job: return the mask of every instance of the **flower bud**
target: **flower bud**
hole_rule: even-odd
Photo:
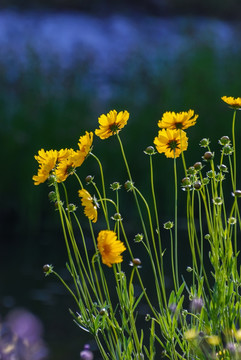
[[[143,240],[144,236],[143,234],[139,234],[139,233],[135,235],[134,241],[137,242],[141,242]]]
[[[130,262],[130,266],[137,267],[141,267],[141,260],[139,258],[135,258],[131,260],[133,261]]]
[[[117,191],[118,190],[122,187],[121,186],[119,182],[113,182],[110,186],[110,187],[113,191]]]
[[[226,145],[222,148],[224,149],[222,150],[224,155],[231,155],[233,153],[233,149],[230,145]]]
[[[110,218],[116,221],[121,221],[122,219],[121,214],[120,213],[116,213]]]
[[[200,171],[202,168],[202,163],[200,162],[196,162],[194,165],[194,167],[196,171]]]
[[[222,205],[223,201],[221,197],[216,197],[212,199],[213,203],[218,206]]]
[[[52,175],[49,176],[47,182],[49,187],[50,186],[51,186],[55,184],[56,182],[56,176],[52,174]]]
[[[46,276],[50,274],[52,272],[53,268],[53,266],[48,264],[45,264],[43,267],[43,272],[44,272]]]
[[[86,176],[85,180],[87,184],[89,184],[93,181],[94,177],[95,176],[89,175],[87,176]]]
[[[234,193],[231,194],[236,197],[241,197],[241,190],[235,190]]]
[[[163,224],[164,229],[170,230],[174,225],[175,224],[171,221],[169,221],[165,223],[164,222],[164,226]]]
[[[211,170],[209,170],[206,174],[208,178],[212,179],[212,177],[213,179],[216,175],[215,171]]]
[[[181,182],[182,182],[182,186],[190,186],[191,185],[190,178],[188,177],[184,177]]]
[[[195,175],[196,174],[196,170],[194,166],[190,166],[187,170],[187,174],[190,175]]]
[[[199,190],[200,189],[202,185],[200,181],[196,181],[193,186],[196,190]]]
[[[203,185],[208,185],[210,181],[208,177],[204,177],[206,178],[203,178]]]
[[[102,308],[101,310],[100,308],[99,315],[104,316],[106,313],[107,315],[107,310],[104,308]]]
[[[210,142],[210,140],[206,138],[203,138],[200,142],[200,146],[205,148],[205,147],[209,146]]]
[[[210,234],[207,234],[203,237],[207,240],[210,240],[211,237]]]
[[[224,136],[220,138],[219,143],[220,144],[224,146],[225,145],[230,144],[230,138],[228,136]]]
[[[205,161],[209,161],[213,159],[214,157],[214,153],[213,153],[209,151],[207,151],[206,153],[205,151],[203,158]]]
[[[151,318],[150,314],[146,314],[145,319],[145,321],[150,321],[151,319]]]
[[[134,183],[131,181],[129,180],[125,182],[124,186],[127,191],[133,191],[134,187]]]
[[[230,217],[229,219],[228,217],[228,221],[227,219],[228,224],[233,225],[235,225],[237,221],[235,217]]]
[[[71,212],[75,212],[77,210],[77,206],[74,204],[70,203],[66,209],[67,211]]]
[[[192,272],[193,270],[189,265],[186,269],[187,272]]]
[[[222,164],[217,166],[219,167],[218,168],[220,172],[228,172],[228,169],[226,165]]]
[[[148,155],[152,155],[156,154],[156,152],[153,146],[148,146],[144,151],[144,153]]]
[[[48,197],[50,201],[51,202],[55,202],[57,200],[57,196],[55,191],[51,191],[50,193],[49,191]]]

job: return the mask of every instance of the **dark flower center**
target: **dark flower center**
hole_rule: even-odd
[[[109,126],[110,131],[114,134],[115,133],[119,130],[119,125],[115,123],[113,123],[113,124]]]
[[[174,150],[179,147],[179,142],[178,144],[177,140],[171,140],[170,142],[169,140],[168,147],[172,150]]]
[[[182,122],[177,122],[175,123],[176,129],[182,129],[183,127],[183,126]]]

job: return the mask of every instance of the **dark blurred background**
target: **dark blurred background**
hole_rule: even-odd
[[[42,264],[51,263],[67,280],[68,276],[65,269],[66,256],[58,216],[48,198],[49,189],[46,184],[35,187],[31,178],[38,171],[34,156],[40,148],[50,149],[54,148],[77,147],[79,136],[96,128],[99,115],[112,109],[129,111],[131,115],[128,124],[121,134],[136,185],[149,197],[149,184],[146,176],[149,160],[143,152],[157,134],[157,122],[165,111],[186,111],[193,108],[199,116],[197,125],[189,130],[189,150],[185,155],[188,166],[201,159],[204,151],[197,145],[203,136],[212,138],[212,149],[219,155],[218,139],[224,135],[231,135],[232,114],[220,99],[222,95],[241,96],[240,78],[241,74],[241,26],[240,22],[241,4],[238,0],[221,1],[163,0],[114,1],[58,0],[2,0],[0,6],[0,108],[1,130],[0,137],[3,150],[3,164],[1,173],[0,244],[0,312],[2,321],[15,309],[21,307],[29,310],[41,319],[44,329],[44,338],[49,349],[49,360],[79,359],[79,352],[88,341],[95,351],[95,346],[88,335],[80,331],[72,322],[68,310],[73,304],[61,285],[52,277],[45,278],[42,272]],[[173,218],[172,161],[160,155],[155,158],[157,192],[161,223]],[[94,139],[94,151],[103,161],[107,184],[117,180],[124,184],[126,177],[116,139],[112,138],[104,142]],[[130,195],[122,190],[122,215],[130,221],[126,224],[130,239],[141,230],[137,225]],[[83,180],[88,173],[99,177],[96,165],[91,158],[78,171]],[[70,196],[74,202],[77,196],[72,187],[74,178],[69,180]],[[241,142],[240,127],[238,121],[237,143]],[[179,181],[184,175],[179,165]],[[180,224],[185,214],[180,212]],[[96,231],[102,226],[98,223]],[[180,194],[181,201],[185,194]]]

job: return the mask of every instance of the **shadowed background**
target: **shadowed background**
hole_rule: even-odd
[[[203,150],[197,145],[202,137],[211,137],[213,150],[219,155],[218,139],[225,134],[231,136],[230,127],[233,114],[219,98],[224,95],[240,97],[241,54],[240,41],[241,27],[238,16],[241,6],[238,1],[221,2],[209,1],[207,5],[200,1],[193,6],[191,1],[155,1],[133,1],[130,6],[127,1],[116,1],[114,5],[107,1],[60,1],[10,1],[2,2],[0,13],[0,107],[1,130],[0,137],[3,150],[3,162],[1,176],[1,204],[0,215],[1,237],[0,266],[2,276],[0,282],[0,302],[2,319],[17,307],[24,307],[36,314],[43,321],[45,339],[49,349],[49,360],[78,359],[80,350],[91,338],[73,325],[68,310],[73,304],[60,284],[52,277],[45,279],[42,272],[42,265],[51,262],[64,277],[68,276],[65,269],[66,255],[58,215],[48,200],[49,189],[46,184],[35,187],[31,178],[37,171],[37,163],[33,157],[39,149],[77,147],[79,136],[98,127],[98,116],[112,109],[130,111],[130,120],[121,134],[135,183],[148,198],[150,194],[147,176],[149,158],[142,151],[151,144],[158,131],[157,122],[165,111],[186,111],[193,108],[199,116],[197,125],[188,131],[189,149],[185,154],[188,167],[202,158]],[[173,218],[173,208],[172,161],[161,155],[154,158],[158,200],[161,223]],[[104,141],[94,138],[94,152],[102,159],[107,184],[116,181],[125,182],[127,178],[116,139],[112,138]],[[131,240],[142,229],[136,225],[135,210],[130,194],[122,190],[122,213]],[[98,169],[93,159],[88,159],[78,171],[82,179],[91,174],[99,181]],[[73,179],[69,179],[70,197],[76,202],[76,188]],[[186,214],[180,212],[180,225],[185,229],[182,219]],[[237,145],[240,141],[240,132],[237,131]],[[236,127],[240,130],[239,113]],[[183,176],[180,165],[179,180]],[[186,194],[180,194],[181,201]],[[139,248],[136,253],[141,256]]]

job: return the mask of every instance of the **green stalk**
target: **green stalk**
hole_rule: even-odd
[[[175,268],[176,278],[177,288],[179,288],[178,268],[178,249],[177,228],[177,212],[178,206],[177,208],[178,203],[178,199],[177,184],[177,169],[176,162],[175,149],[174,151],[174,174],[175,192],[175,200],[174,204],[175,210],[175,217],[174,215],[175,221],[175,225],[174,223],[175,231],[174,237],[175,241]]]

